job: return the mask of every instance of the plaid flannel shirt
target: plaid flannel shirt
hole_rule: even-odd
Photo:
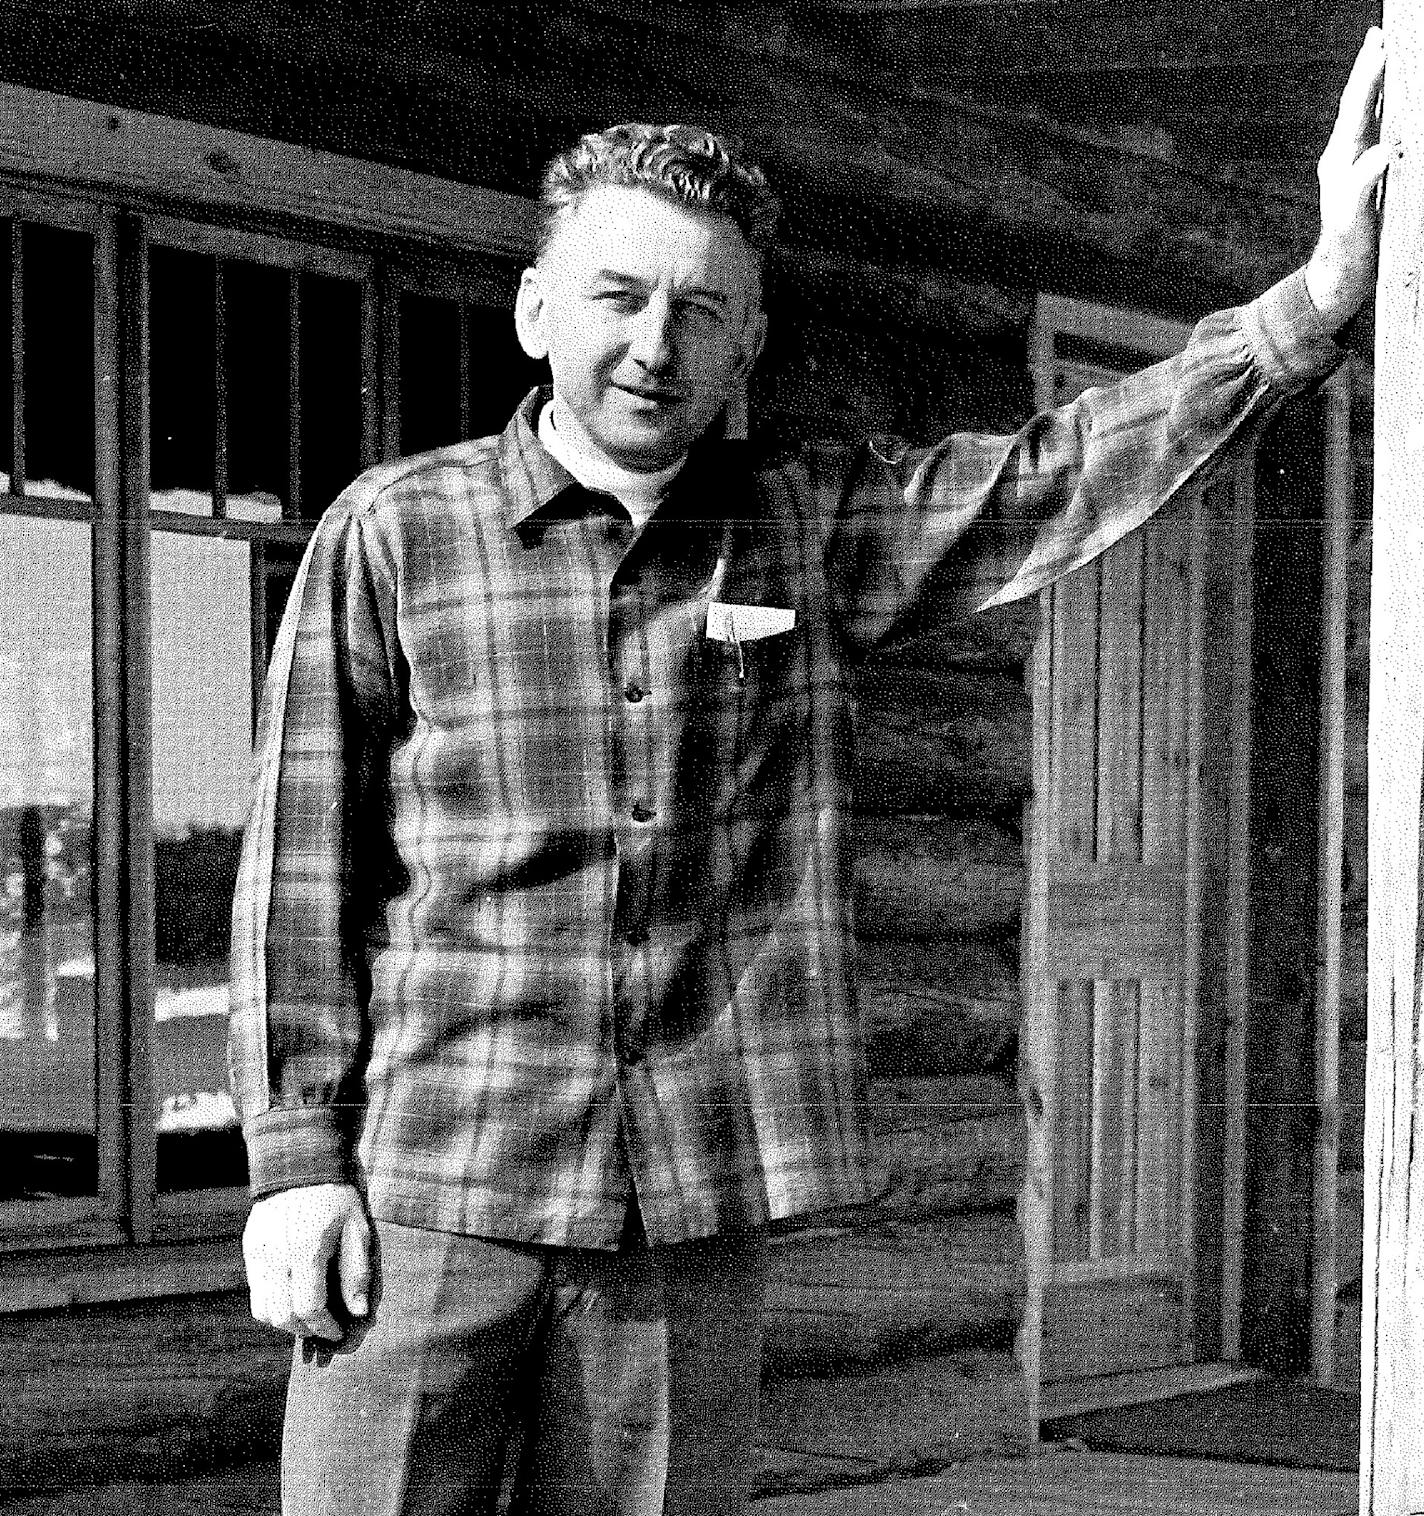
[[[615,500],[584,491],[539,445],[533,394],[502,434],[376,468],[354,482],[319,523],[297,577],[272,658],[259,732],[255,793],[234,908],[231,1067],[256,1193],[343,1179],[361,1185],[374,1216],[406,1224],[556,1245],[616,1247],[633,1198],[650,1241],[673,1242],[871,1198],[866,1075],[851,975],[851,881],[847,841],[853,737],[848,671],[918,601],[949,617],[1029,594],[1092,558],[1174,496],[1280,400],[1339,359],[1296,274],[1250,305],[1205,319],[1179,357],[1032,420],[1014,437],[956,435],[925,451],[897,442],[755,462],[744,443],[702,442],[641,532]],[[718,640],[708,614],[715,604],[793,610],[794,626],[775,635]]]

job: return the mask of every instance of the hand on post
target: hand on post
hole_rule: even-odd
[[[1378,121],[1386,63],[1383,31],[1371,26],[1357,56],[1341,98],[1334,129],[1318,164],[1321,228],[1319,240],[1306,268],[1306,287],[1312,301],[1327,327],[1334,332],[1355,316],[1373,293],[1377,264],[1380,223],[1381,188],[1395,149],[1378,140]]]
[[[328,1274],[333,1257],[337,1261],[342,1305],[350,1317],[364,1317],[368,1311],[371,1268],[370,1227],[360,1192],[348,1184],[316,1184],[279,1192],[254,1203],[244,1232],[243,1248],[254,1318],[295,1336],[340,1341],[344,1334],[328,1300]]]

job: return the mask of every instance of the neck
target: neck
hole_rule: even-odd
[[[585,488],[612,496],[621,502],[639,528],[648,519],[685,461],[685,454],[663,469],[653,472],[632,470],[616,461],[597,445],[557,396],[542,412],[538,426],[539,436],[548,451]]]

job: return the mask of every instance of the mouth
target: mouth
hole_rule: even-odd
[[[648,406],[660,408],[670,408],[682,401],[684,395],[678,390],[655,386],[643,386],[620,384],[615,383],[614,387],[634,400]]]

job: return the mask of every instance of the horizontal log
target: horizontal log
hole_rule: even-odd
[[[792,295],[844,320],[861,312],[917,330],[971,331],[1019,345],[1032,318],[1034,302],[1031,291],[954,278],[936,269],[917,266],[880,267],[830,251],[788,249],[777,258],[773,287],[778,301]]]
[[[0,1317],[0,1352],[8,1370],[0,1399],[0,1489],[40,1490],[113,1480],[169,1480],[223,1464],[275,1458],[290,1345],[282,1336],[251,1321],[245,1293]],[[1022,1286],[1022,1248],[1012,1215],[990,1214],[863,1229],[831,1228],[785,1236],[774,1243],[767,1335],[769,1376],[871,1365],[918,1348],[943,1349],[974,1342],[1008,1342],[1018,1315]]]
[[[913,667],[882,659],[866,665],[856,678],[858,764],[854,792],[857,809],[870,813],[985,812],[1020,803],[1031,793],[1032,711],[1021,677]]]
[[[756,1488],[759,1495],[810,1490],[935,1471],[979,1456],[1022,1456],[1028,1452],[1030,1426],[1024,1376],[1011,1353],[968,1351],[914,1358],[861,1376],[775,1380],[764,1386],[760,1410],[762,1427]]]
[[[829,1373],[848,1366],[876,1364],[909,1354],[972,1346],[1008,1345],[1021,1315],[1024,1284],[1023,1238],[1012,1214],[978,1213],[912,1222],[879,1221],[869,1226],[819,1228],[778,1237],[772,1249],[766,1313],[765,1366],[770,1377]]]
[[[877,657],[899,665],[940,671],[949,667],[986,673],[998,672],[1023,680],[1028,659],[1032,656],[1039,620],[1038,597],[1030,597],[987,612],[954,618],[935,618],[932,600],[926,618],[906,624],[897,639]]]
[[[18,7],[0,35],[13,79],[47,88],[94,94],[96,81],[53,44],[79,21],[98,32],[109,68],[102,80],[114,101],[275,136],[308,135],[312,144],[503,189],[532,191],[540,162],[578,130],[617,119],[701,119],[742,136],[766,157],[791,199],[811,202],[833,185],[868,209],[849,227],[829,217],[818,240],[843,247],[848,235],[944,241],[938,265],[980,280],[987,247],[1002,243],[1024,289],[1076,276],[1072,250],[1154,271],[1166,299],[1183,277],[1254,290],[1308,253],[1314,220],[1312,170],[1338,86],[1333,43],[1315,73],[1290,71],[1265,108],[1246,71],[1209,84],[1172,72],[1131,93],[1132,115],[1104,116],[1098,80],[1025,97],[1022,78],[984,76],[983,61],[927,14],[908,61],[880,56],[905,50],[900,27],[880,19],[869,39],[839,28],[796,46],[777,7],[771,23],[741,21],[721,36],[698,16],[691,35],[649,25],[663,15],[624,3],[599,9],[537,4],[506,13],[478,6],[423,21],[419,8],[328,11],[293,4],[228,6],[206,0],[164,6],[48,0],[42,9]],[[1238,95],[1249,101],[1249,125],[1222,126],[1223,106]],[[1097,27],[1098,55],[1119,56]],[[1049,34],[1072,37],[1055,11]],[[1242,150],[1242,141],[1270,143],[1270,152]],[[1023,256],[1039,242],[1052,251]]]
[[[1251,0],[1226,0],[1207,12],[1162,0],[1141,0],[1110,29],[1091,6],[1024,7],[1022,0],[964,0],[953,4],[953,25],[945,25],[946,5],[916,0],[833,0],[818,5],[725,7],[711,20],[696,6],[665,6],[652,13],[651,24],[690,39],[714,29],[721,42],[765,56],[792,59],[805,69],[878,81],[885,89],[932,88],[936,82],[1013,78],[1024,88],[1036,76],[1049,78],[1060,91],[1075,74],[1152,75],[1201,72],[1248,64],[1287,75],[1314,60],[1349,69],[1366,13],[1359,0],[1318,0],[1292,10],[1288,29]],[[627,15],[630,0],[583,0],[582,9]],[[1226,112],[1245,103],[1222,102]]]
[[[282,1401],[292,1340],[252,1321],[245,1292],[0,1317],[0,1356],[7,1370],[0,1396],[0,1488],[44,1489],[120,1478],[169,1479],[216,1464],[276,1456]]]
[[[944,1075],[1008,1069],[1016,1055],[1022,1004],[1019,966],[1013,945],[969,937],[907,942],[862,936],[857,943],[856,979],[871,1075]]]
[[[1021,840],[989,821],[917,816],[863,818],[854,826],[856,898],[859,932],[869,938],[927,939],[1014,932],[1020,923],[1025,887],[1025,869]]]
[[[872,1081],[870,1092],[876,1158],[886,1175],[889,1186],[874,1206],[877,1214],[900,1221],[977,1210],[1012,1211],[1025,1176],[1027,1133],[1023,1107],[1013,1083],[1001,1077],[973,1076]]]

